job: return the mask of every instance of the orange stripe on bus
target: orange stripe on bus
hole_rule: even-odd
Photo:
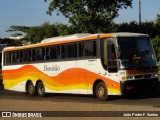
[[[107,85],[114,85],[114,89],[119,90],[120,90],[120,85],[119,83],[112,80],[99,75],[90,71],[80,68],[74,68],[68,69],[62,72],[55,76],[53,71],[53,76],[49,76],[39,70],[33,66],[31,65],[26,65],[18,69],[12,70],[2,70],[3,76],[4,81],[14,81],[18,80],[22,78],[26,78],[26,80],[30,79],[34,77],[35,78],[38,80],[40,79],[44,81],[43,82],[49,85],[54,86],[57,84],[60,85],[65,85],[63,84],[71,85],[84,84],[88,84],[93,85],[94,81],[98,79],[100,79],[104,81]],[[18,81],[18,83],[22,82],[22,81]]]

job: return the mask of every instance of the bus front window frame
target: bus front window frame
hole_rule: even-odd
[[[120,62],[120,69],[131,69],[146,68],[157,67],[156,64],[156,60],[153,48],[151,41],[152,40],[148,37],[118,37],[118,51],[119,53],[118,58]],[[147,53],[144,53],[143,54],[145,54],[144,56],[142,54],[142,50],[143,51],[145,52],[149,52],[151,57],[150,56],[148,60],[147,57],[144,57],[145,56],[147,56]],[[145,46],[139,44],[142,42],[149,45],[148,46]],[[145,47],[145,50],[142,49]],[[146,47],[148,47],[147,49],[147,51],[146,50]]]
[[[111,73],[115,73],[118,72],[118,65],[117,54],[116,43],[116,39],[112,38],[103,38],[102,40],[101,38],[101,43],[100,47],[101,45],[100,49],[101,47],[100,53],[101,51],[101,61],[103,68],[107,71]]]

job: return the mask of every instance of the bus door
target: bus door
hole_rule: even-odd
[[[118,78],[118,72],[117,61],[117,57],[116,53],[115,44],[111,42],[110,41],[107,45],[107,55],[108,69],[108,77],[113,80],[117,80]]]

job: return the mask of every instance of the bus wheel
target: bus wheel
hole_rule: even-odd
[[[95,92],[95,94],[98,99],[102,101],[103,101],[107,100],[108,96],[108,92],[105,84],[106,83],[100,82],[96,85]]]
[[[37,92],[39,96],[44,97],[45,95],[45,88],[42,82],[39,82],[37,86]]]
[[[28,89],[28,91],[29,95],[34,96],[36,94],[35,89],[35,87],[32,82],[29,82],[27,87]]]

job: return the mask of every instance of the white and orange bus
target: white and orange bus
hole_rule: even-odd
[[[16,47],[8,47],[4,48],[3,53],[2,64],[2,68],[4,88],[8,90],[20,91],[21,92],[26,92],[33,96],[37,94],[40,96],[45,96],[46,93],[58,93],[79,94],[94,95],[100,100],[106,100],[108,97],[108,95],[121,95],[126,92],[143,90],[147,90],[156,88],[158,81],[157,73],[158,71],[153,47],[149,36],[145,34],[131,33],[90,34],[83,33],[81,34],[77,34],[65,36],[51,38],[43,40],[41,43],[24,46]]]

